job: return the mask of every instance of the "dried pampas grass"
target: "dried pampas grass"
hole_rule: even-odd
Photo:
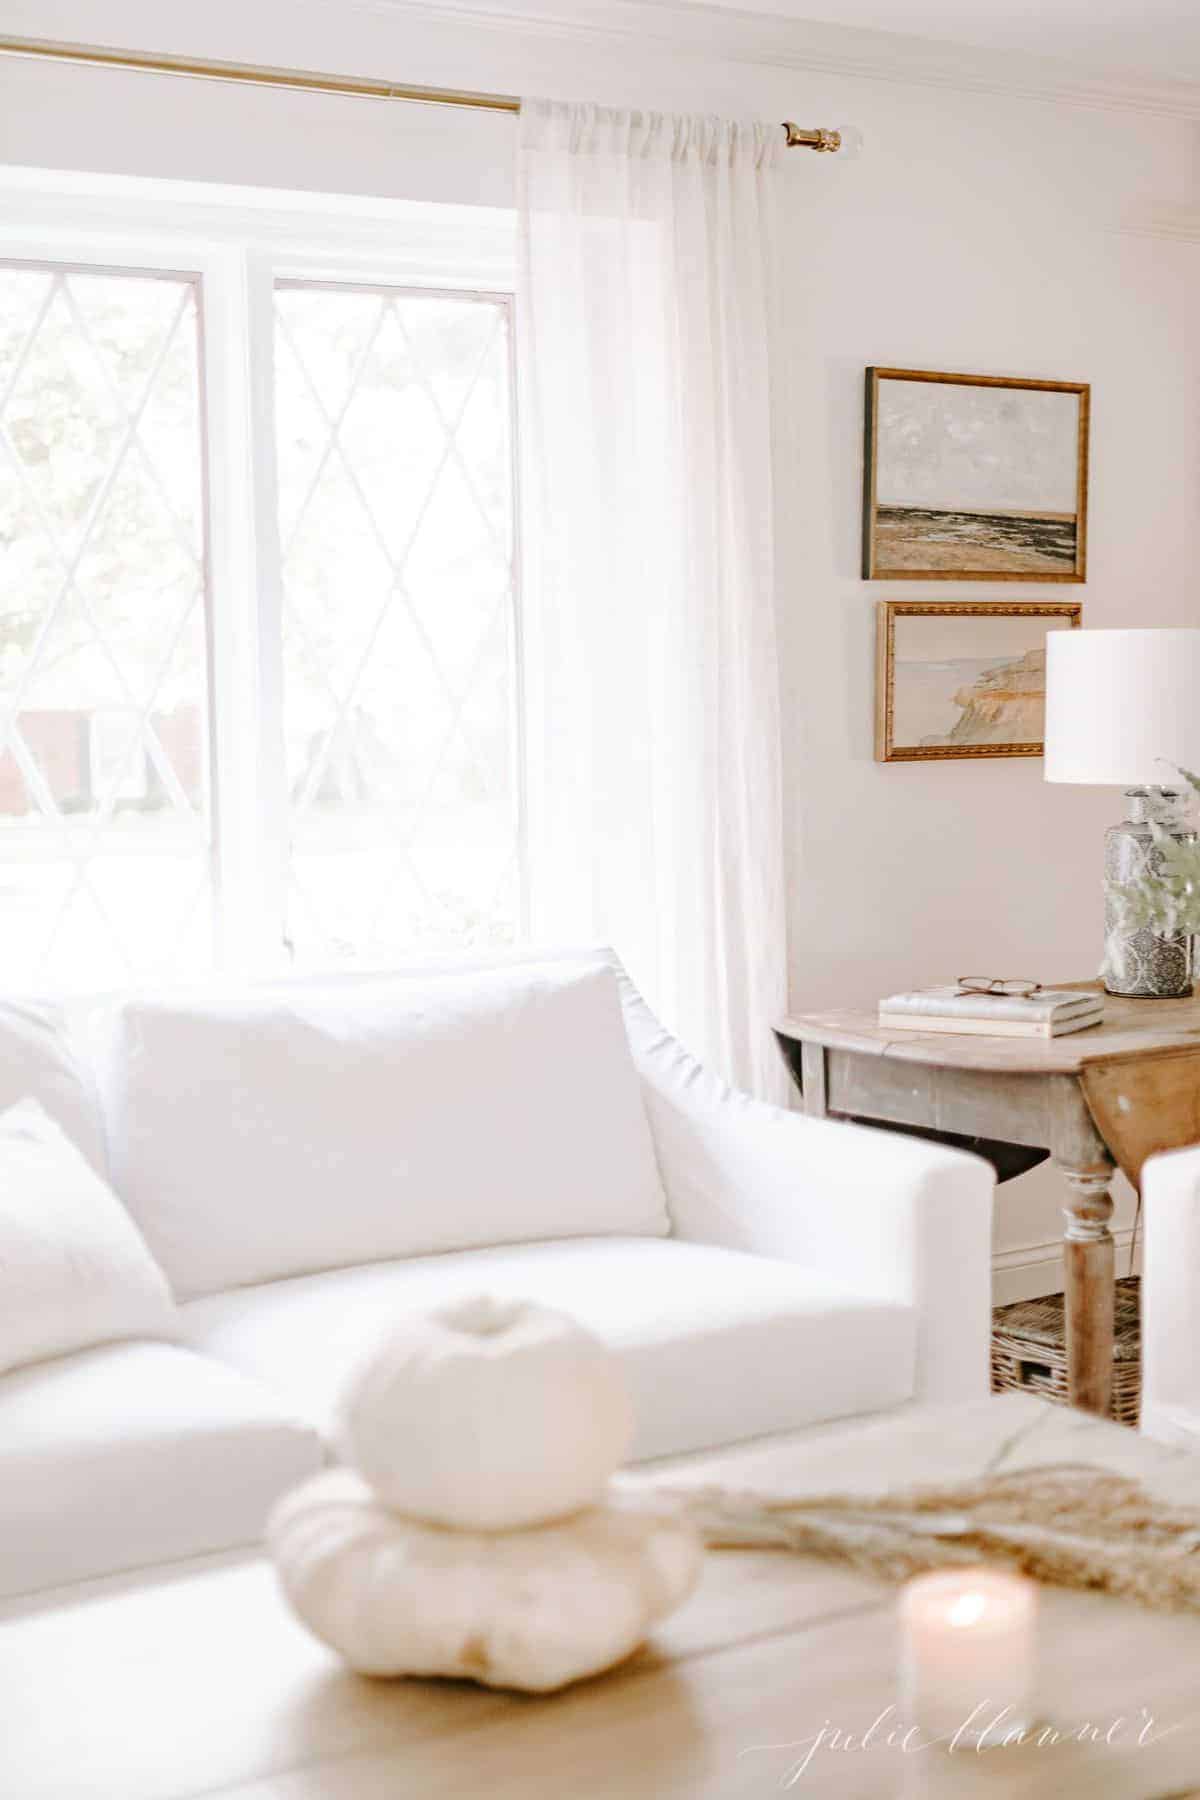
[[[1026,1468],[947,1486],[917,1487],[876,1497],[833,1495],[791,1498],[718,1487],[659,1489],[683,1507],[711,1548],[776,1548],[841,1560],[876,1578],[897,1580],[950,1564],[1003,1563],[1046,1583],[1107,1593],[1159,1610],[1200,1611],[1200,1512],[1171,1507],[1128,1478],[1093,1466],[1061,1465]]]

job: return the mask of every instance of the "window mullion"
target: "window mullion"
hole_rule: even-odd
[[[219,963],[232,972],[269,970],[283,962],[284,782],[280,663],[279,553],[275,503],[271,278],[263,258],[232,250],[213,259],[206,273],[206,393],[209,440],[212,588],[210,639],[214,784],[213,803]]]
[[[263,963],[272,967],[289,959],[285,945],[288,871],[288,782],[284,731],[283,602],[282,554],[279,527],[275,384],[274,269],[268,256],[246,255],[249,338],[248,390],[251,421],[251,494],[254,518],[256,589],[255,599],[256,645],[258,812],[256,824]]]

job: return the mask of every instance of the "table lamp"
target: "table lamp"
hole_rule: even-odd
[[[1151,929],[1120,930],[1110,890],[1154,869],[1153,820],[1181,840],[1196,836],[1183,822],[1183,785],[1178,769],[1200,770],[1200,628],[1050,631],[1047,638],[1045,748],[1046,781],[1119,786],[1126,790],[1127,817],[1107,831],[1105,848],[1106,930],[1110,940],[1104,985],[1109,993],[1148,998],[1175,998],[1192,992],[1192,937],[1180,931],[1163,937]]]

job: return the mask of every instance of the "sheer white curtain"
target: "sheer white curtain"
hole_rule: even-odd
[[[787,992],[771,469],[772,210],[782,138],[779,127],[525,101],[519,154],[521,430],[525,453],[525,654],[532,922],[538,936],[591,935],[612,942],[659,1015],[690,1048],[739,1085],[781,1099],[788,1089],[769,1031]]]

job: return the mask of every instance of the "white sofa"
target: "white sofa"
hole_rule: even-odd
[[[1141,1298],[1142,1387],[1140,1425],[1143,1432],[1156,1439],[1200,1450],[1200,1146],[1149,1157],[1143,1168],[1144,1241]]]
[[[334,1396],[351,1362],[391,1318],[466,1290],[525,1295],[572,1312],[621,1354],[639,1416],[635,1457],[651,1459],[922,1401],[972,1398],[987,1392],[992,1172],[982,1160],[894,1135],[787,1113],[729,1091],[662,1030],[608,952],[525,952],[445,969],[260,987],[229,995],[136,997],[89,1009],[86,1033],[51,1005],[0,1007],[0,1109],[33,1095],[112,1184],[172,1284],[178,1306],[169,1340],[102,1343],[0,1375],[0,1597],[254,1542],[273,1499],[328,1458]]]

